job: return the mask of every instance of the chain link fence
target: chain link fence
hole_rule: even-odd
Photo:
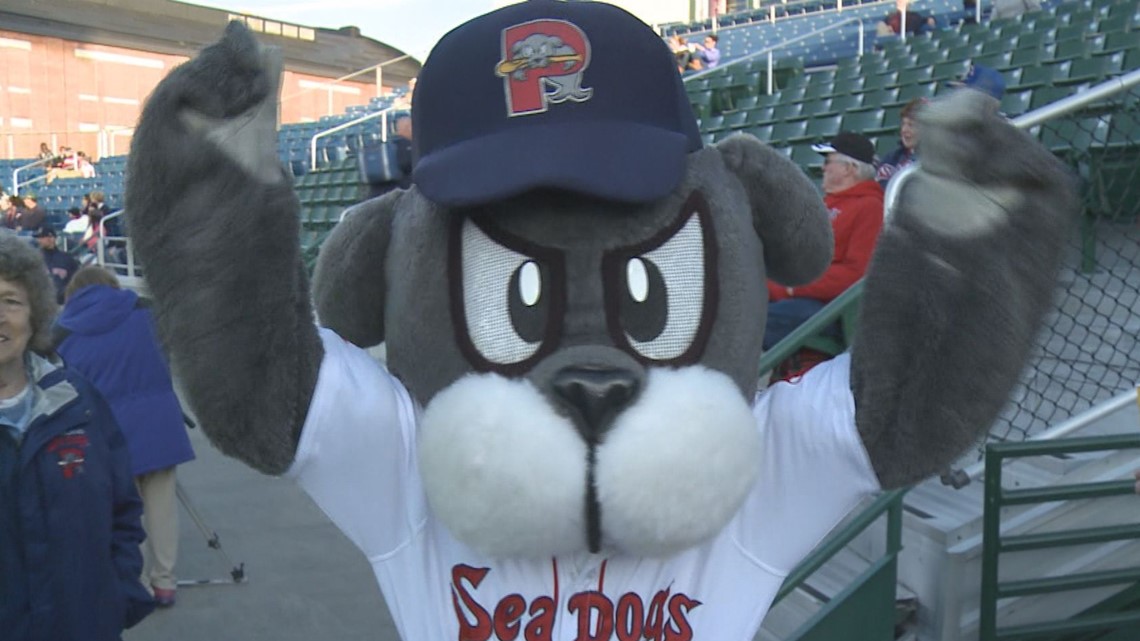
[[[1030,363],[1005,410],[990,431],[988,441],[1022,441],[1140,383],[1140,147],[1140,86],[1135,85],[1029,129],[1079,176],[1082,210],[1081,222],[1070,243],[1069,254],[1060,279],[1054,307],[1047,318]]]

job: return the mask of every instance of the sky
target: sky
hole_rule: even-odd
[[[511,4],[511,0],[181,0],[191,4],[207,6],[313,27],[338,28],[351,25],[359,27],[363,35],[395,47],[411,55],[422,62],[436,41],[444,34],[465,21],[499,7]],[[688,0],[610,0],[650,23],[686,19],[688,14]]]

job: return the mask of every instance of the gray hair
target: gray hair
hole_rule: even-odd
[[[855,167],[858,180],[863,181],[870,180],[876,177],[877,173],[876,169],[872,164],[861,161],[847,155],[837,152],[833,154],[839,160]]]
[[[0,278],[21,285],[26,291],[29,299],[31,334],[29,346],[32,350],[42,354],[50,352],[52,345],[51,328],[57,312],[56,290],[48,272],[41,252],[32,247],[29,242],[13,233],[0,231]]]

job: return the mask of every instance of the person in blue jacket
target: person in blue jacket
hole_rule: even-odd
[[[152,611],[154,602],[138,578],[143,564],[139,547],[145,537],[140,518],[142,505],[132,478],[127,444],[105,399],[80,375],[45,358],[51,347],[51,324],[57,309],[55,289],[37,250],[13,234],[0,234],[0,637],[6,641],[113,641]]]
[[[125,436],[132,461],[132,468],[143,502],[143,524],[148,536],[144,549],[144,581],[149,584],[158,605],[164,607],[174,605],[176,585],[174,570],[177,556],[179,531],[176,492],[175,466],[193,459],[194,455],[184,424],[182,409],[174,390],[170,373],[157,341],[150,313],[133,291],[121,289],[116,274],[93,264],[79,270],[65,289],[65,306],[57,322],[56,333],[57,352],[67,365],[87,378],[106,399]]]

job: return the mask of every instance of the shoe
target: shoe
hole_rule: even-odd
[[[174,606],[176,599],[176,591],[173,589],[165,589],[156,587],[152,587],[154,595],[154,599],[157,607],[164,608]]]

